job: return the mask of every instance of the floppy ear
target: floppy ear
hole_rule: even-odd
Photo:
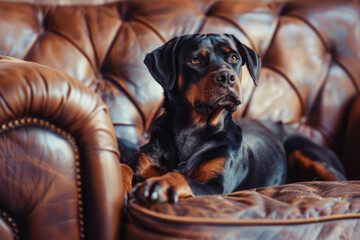
[[[257,53],[253,50],[242,43],[234,36],[230,34],[225,34],[226,36],[230,38],[236,43],[237,49],[241,55],[243,59],[244,59],[250,74],[253,80],[255,85],[257,86],[257,78],[260,72],[261,60]]]
[[[176,80],[178,75],[176,58],[177,54],[178,48],[183,37],[175,37],[150,53],[146,55],[144,62],[148,69],[151,74],[158,83],[163,87],[164,91],[169,91],[173,89]]]

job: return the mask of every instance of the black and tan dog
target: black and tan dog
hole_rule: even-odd
[[[137,183],[132,192],[132,196],[142,202],[175,202],[180,198],[195,195],[230,193],[236,190],[282,184],[290,181],[309,180],[341,180],[345,179],[341,163],[331,151],[319,146],[280,123],[270,123],[244,119],[235,123],[232,119],[232,114],[243,101],[241,81],[241,68],[245,63],[255,84],[260,68],[260,58],[254,51],[243,44],[232,35],[204,34],[178,36],[146,56],[145,63],[153,77],[164,89],[164,113],[157,121],[157,127],[152,133],[150,141],[140,149],[140,152],[131,158],[128,163],[135,173],[133,183]]]

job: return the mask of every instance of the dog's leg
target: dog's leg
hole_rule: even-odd
[[[179,198],[185,198],[190,197],[194,195],[190,187],[185,178],[182,174],[175,172],[169,172],[164,175],[147,179],[146,181],[138,183],[133,189],[131,197],[136,199],[142,203],[150,203],[159,202],[163,203],[165,202],[176,203]]]
[[[224,158],[216,158],[208,161],[195,168],[186,174],[184,175],[177,172],[170,172],[160,176],[151,177],[142,182],[138,183],[134,188],[131,196],[139,201],[143,203],[150,202],[170,202],[174,203],[178,201],[178,199],[196,195],[219,194],[224,193],[224,167],[226,159]],[[148,168],[153,167],[150,164]]]
[[[315,143],[303,136],[299,135],[294,135],[287,138],[284,143],[285,148],[288,160],[288,173],[290,181],[309,181],[320,180],[329,181],[346,180],[344,170],[340,161],[336,155],[330,150]]]
[[[224,193],[224,187],[221,183],[224,176],[219,176],[214,178],[207,182],[199,182],[187,176],[177,172],[169,172],[164,175],[150,178],[142,182],[136,184],[131,194],[131,197],[137,200],[141,203],[153,203],[158,202],[165,203],[163,202],[176,203],[180,199],[194,196],[195,195],[206,195],[219,194]]]

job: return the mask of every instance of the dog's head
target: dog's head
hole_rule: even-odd
[[[243,101],[243,96],[241,88],[241,68],[245,63],[255,84],[260,70],[260,59],[256,52],[243,44],[232,35],[208,34],[196,34],[177,37],[171,40],[147,55],[144,62],[152,75],[159,84],[163,87],[166,97],[173,99],[179,98],[185,99],[190,107],[199,115],[206,115],[218,109],[225,109],[232,113]]]

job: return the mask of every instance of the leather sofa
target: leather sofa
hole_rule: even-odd
[[[101,5],[52,6],[23,3],[0,2],[0,150],[0,239],[263,239],[360,239],[360,214],[360,170],[360,100],[358,96],[360,84],[360,5],[358,1],[286,1],[134,0]],[[292,126],[315,141],[334,150],[344,165],[349,181],[329,182],[310,181],[241,191],[227,195],[195,197],[181,200],[176,204],[157,204],[144,206],[125,199],[133,173],[122,162],[150,138],[153,120],[161,113],[162,90],[149,74],[143,62],[144,55],[178,34],[204,32],[232,33],[257,52],[263,59],[258,88],[254,86],[245,67],[243,83],[246,101],[234,115],[235,120],[241,117],[279,121]]]

